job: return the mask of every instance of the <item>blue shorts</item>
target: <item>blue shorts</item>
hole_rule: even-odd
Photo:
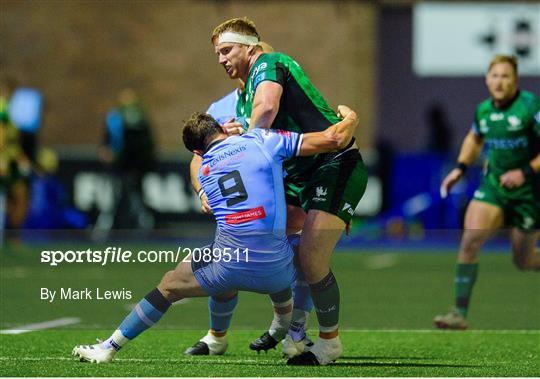
[[[237,269],[229,265],[225,265],[220,261],[204,262],[200,260],[196,261],[192,259],[191,264],[192,270],[196,279],[202,288],[211,296],[217,295],[233,291],[246,291],[267,294],[276,293],[286,288],[291,286],[296,279],[297,273],[292,256],[289,262],[276,268],[270,267],[262,269],[258,268],[251,269],[243,267]]]

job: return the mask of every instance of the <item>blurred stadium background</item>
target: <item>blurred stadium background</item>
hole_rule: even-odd
[[[463,212],[480,176],[480,165],[471,169],[466,179],[445,202],[437,193],[442,176],[454,165],[460,143],[470,127],[476,105],[488,95],[482,78],[489,60],[496,53],[517,54],[521,63],[520,88],[538,92],[540,85],[540,5],[536,2],[469,2],[361,1],[153,1],[0,1],[0,63],[2,80],[11,83],[14,89],[31,89],[27,99],[33,117],[27,129],[19,124],[21,131],[32,134],[38,149],[50,149],[36,155],[34,168],[28,171],[28,212],[19,224],[8,229],[8,240],[47,244],[64,239],[75,239],[84,245],[87,236],[99,237],[99,217],[105,226],[111,226],[110,213],[119,195],[115,187],[120,174],[101,162],[100,153],[111,108],[118,105],[119,93],[130,87],[145,108],[158,162],[142,176],[142,199],[145,206],[124,209],[128,219],[139,219],[141,213],[149,217],[133,226],[148,231],[141,236],[167,242],[211,239],[214,226],[211,219],[200,212],[199,200],[189,184],[189,153],[182,147],[181,124],[193,111],[202,111],[235,87],[218,64],[209,39],[213,27],[230,17],[247,16],[255,21],[263,41],[296,58],[333,108],[343,102],[359,112],[360,122],[357,138],[371,174],[367,192],[358,208],[351,236],[343,238],[341,247],[349,252],[384,252],[449,252],[441,271],[446,272],[444,302],[450,304],[453,254],[457,248]],[[504,235],[490,246],[498,252],[508,249]],[[48,237],[34,231],[42,228],[64,230]],[[538,287],[528,289],[536,298],[530,306],[538,311]],[[392,267],[386,258],[374,265]],[[513,273],[509,257],[504,272]],[[523,323],[519,327],[538,327],[538,323]],[[402,323],[403,327],[419,327],[418,323]],[[52,176],[56,184],[49,187],[48,177]],[[68,226],[81,232],[66,233]],[[1,247],[9,255],[10,244]]]
[[[441,203],[437,194],[441,177],[453,165],[459,146],[471,123],[475,106],[487,96],[483,80],[486,65],[492,55],[500,52],[516,54],[521,60],[521,88],[535,91],[540,88],[539,3],[472,3],[393,1],[362,2],[358,1],[295,1],[284,3],[280,1],[249,2],[243,1],[42,1],[5,1],[1,2],[1,39],[0,62],[3,76],[21,87],[35,88],[42,95],[36,123],[38,147],[52,148],[59,156],[57,176],[67,192],[67,204],[81,211],[88,217],[83,224],[92,227],[100,211],[106,211],[114,202],[114,186],[99,159],[98,148],[104,139],[106,114],[117,102],[119,91],[131,87],[138,95],[148,114],[159,164],[143,178],[142,197],[154,214],[157,228],[170,228],[189,220],[210,221],[199,213],[199,202],[190,189],[187,166],[190,156],[181,143],[181,124],[193,111],[202,110],[234,88],[217,63],[209,39],[212,28],[227,18],[246,15],[255,20],[264,41],[296,58],[333,107],[345,102],[359,112],[361,122],[357,137],[370,170],[369,188],[356,214],[371,221],[380,220],[395,233],[408,233],[409,229],[455,229],[460,227],[462,211],[478,177],[474,171],[449,200]]]

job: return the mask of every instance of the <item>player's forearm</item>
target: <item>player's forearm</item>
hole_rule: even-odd
[[[202,164],[202,158],[198,155],[194,154],[192,159],[190,163],[190,179],[192,187],[196,193],[198,193],[202,187],[198,179],[198,172]]]
[[[460,163],[462,163],[468,166],[474,163],[479,156],[482,150],[483,144],[483,140],[478,136],[472,132],[469,132],[464,140],[457,160]]]
[[[270,128],[276,117],[279,110],[280,100],[283,93],[283,89],[280,84],[269,81],[263,81],[257,88],[254,96],[249,129],[250,130],[257,128]]]
[[[269,102],[260,102],[255,104],[252,112],[252,116],[250,120],[249,131],[256,128],[270,128],[278,112],[279,107]]]
[[[321,132],[307,133],[303,135],[302,144],[300,150],[300,156],[307,156],[320,153],[325,153],[335,151],[346,147],[352,138],[358,121],[355,112],[350,112],[343,120],[338,123],[333,125]]]

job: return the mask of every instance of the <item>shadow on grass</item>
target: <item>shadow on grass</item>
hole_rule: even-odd
[[[368,360],[372,359],[381,360],[428,360],[438,359],[437,358],[433,357],[410,357],[402,356],[398,357],[386,356],[342,356],[338,359],[343,360]]]
[[[331,366],[341,366],[352,367],[356,366],[361,367],[421,367],[444,368],[442,367],[451,368],[470,368],[487,367],[484,365],[481,366],[477,365],[447,364],[427,363],[414,363],[394,362],[396,363],[388,362],[367,362],[363,363],[351,362],[336,362],[331,364]]]
[[[487,367],[483,365],[447,364],[439,363],[426,363],[404,362],[343,362],[343,360],[358,360],[381,359],[433,359],[433,358],[410,357],[406,358],[378,357],[355,357],[348,356],[344,357],[340,357],[339,361],[331,364],[327,367],[404,367],[449,368],[470,368]],[[237,365],[246,366],[278,366],[282,367],[286,365],[286,360],[282,359],[276,358],[276,362],[272,361],[247,362],[243,360],[223,362],[223,364],[233,366]],[[195,360],[185,360],[181,363],[201,363],[202,361]],[[211,363],[212,359],[204,360],[205,363]],[[288,367],[308,367],[306,366],[287,366]]]

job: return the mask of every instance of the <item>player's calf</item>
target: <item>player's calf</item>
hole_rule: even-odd
[[[117,351],[123,346],[160,320],[163,315],[169,308],[171,304],[156,287],[146,295],[135,307],[122,322],[109,339],[99,344],[93,345],[78,345],[73,349],[72,354],[79,357],[83,361],[88,361],[94,363],[107,363],[111,361]]]

